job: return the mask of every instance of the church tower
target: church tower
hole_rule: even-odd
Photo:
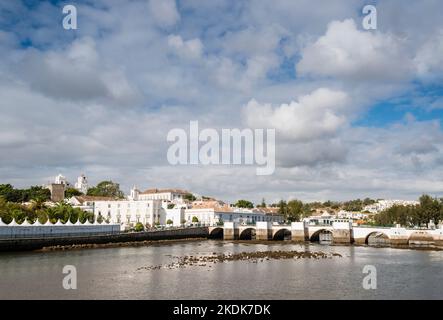
[[[75,186],[76,189],[84,194],[86,194],[88,190],[88,182],[86,176],[83,174],[81,174],[78,178],[76,183]]]

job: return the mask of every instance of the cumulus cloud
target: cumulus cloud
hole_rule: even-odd
[[[184,58],[196,59],[200,58],[202,54],[203,50],[203,45],[200,39],[196,38],[184,41],[181,36],[177,35],[169,35],[168,38],[168,45],[175,50],[177,54],[186,57]]]
[[[30,87],[47,95],[61,99],[84,100],[99,98],[108,98],[119,103],[127,103],[134,102],[137,96],[137,90],[130,85],[124,73],[117,67],[107,67],[102,64],[101,58],[96,50],[95,40],[89,38],[82,38],[75,41],[64,50],[43,52],[33,49],[28,50],[25,54],[23,59],[17,68],[22,79],[29,83]]]
[[[354,19],[347,19],[343,21],[334,21],[329,24],[326,33],[301,51],[302,58],[296,66],[297,71],[302,75],[307,75],[333,77],[362,81],[375,80],[384,82],[388,80],[393,80],[402,81],[402,79],[408,79],[408,74],[412,73],[410,61],[399,40],[395,36],[378,32],[372,32],[364,30],[358,30]]]
[[[443,188],[442,131],[438,124],[441,105],[438,92],[422,103],[428,107],[430,121],[425,121],[409,105],[400,109],[416,114],[416,120],[405,121],[372,114],[367,127],[352,122],[357,118],[365,118],[375,104],[413,96],[418,85],[438,85],[441,78],[441,3],[433,0],[408,5],[407,10],[388,0],[376,5],[379,13],[379,31],[359,30],[363,1],[276,1],[201,1],[193,0],[184,2],[135,0],[130,2],[97,0],[92,7],[89,2],[79,4],[79,29],[69,33],[60,27],[61,4],[38,3],[30,7],[24,2],[0,2],[0,112],[0,177],[2,181],[24,186],[43,183],[59,171],[72,178],[84,171],[93,183],[109,178],[120,182],[125,191],[135,183],[140,187],[181,187],[230,201],[240,196],[258,201],[264,196],[269,203],[284,198],[301,198],[305,200],[347,199],[355,197],[416,197],[423,192],[440,192]],[[277,169],[272,177],[255,177],[255,166],[214,166],[176,167],[168,165],[166,135],[170,128],[188,128],[190,120],[197,120],[206,128],[277,128]],[[231,179],[235,175],[247,178],[239,180]]]
[[[443,78],[443,29],[440,29],[418,50],[417,54],[414,59],[414,62],[416,66],[418,75],[420,78],[426,81],[433,81],[438,80]]]
[[[341,91],[336,91],[325,88],[320,88],[307,95],[301,96],[297,101],[293,101],[288,104],[283,104],[275,108],[270,104],[260,104],[254,100],[249,101],[245,108],[244,113],[245,118],[248,125],[255,128],[275,128],[281,137],[295,141],[305,141],[311,139],[316,139],[328,136],[333,136],[347,121],[345,112],[348,107],[350,102],[347,94]]]
[[[161,27],[170,27],[176,24],[180,20],[180,16],[177,10],[176,4],[175,0],[149,0],[149,10],[154,21]]]

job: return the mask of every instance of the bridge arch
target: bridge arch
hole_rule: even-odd
[[[311,235],[309,240],[312,242],[332,242],[333,240],[333,234],[331,230],[325,229],[320,229],[316,231]]]
[[[386,233],[379,231],[373,231],[375,232],[370,232],[365,238],[365,244],[368,245],[389,245],[390,243],[390,238]]]
[[[290,229],[286,228],[282,228],[282,229],[277,230],[274,234],[272,239],[275,240],[280,240],[291,239],[292,233]]]
[[[239,238],[241,240],[250,240],[255,239],[255,236],[256,232],[255,228],[251,227],[247,228],[244,228],[244,229],[240,231]]]
[[[224,234],[224,229],[221,227],[215,227],[210,231],[209,236],[210,239],[222,239]]]

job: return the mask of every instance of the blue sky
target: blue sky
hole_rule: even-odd
[[[416,199],[422,193],[440,194],[443,189],[443,148],[441,124],[443,112],[443,23],[440,16],[443,4],[436,0],[427,0],[405,4],[401,1],[325,1],[290,0],[264,1],[136,0],[132,1],[101,0],[95,1],[3,1],[0,5],[0,103],[0,181],[20,186],[45,183],[61,172],[71,180],[84,172],[93,184],[108,178],[119,182],[126,191],[135,184],[142,189],[153,187],[178,187],[230,201],[241,195],[254,201],[299,198],[303,200],[347,199],[360,197]],[[188,128],[190,120],[198,120],[203,128],[275,128],[277,136],[276,157],[277,169],[271,177],[257,177],[254,168],[246,166],[171,166],[166,160],[168,130],[175,128]],[[363,30],[361,11],[364,5],[376,3],[378,30]],[[74,4],[78,12],[78,30],[64,30],[62,9],[65,4]]]

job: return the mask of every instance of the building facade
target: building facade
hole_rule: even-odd
[[[93,207],[93,211],[97,218],[100,216],[111,223],[115,223],[120,224],[122,229],[127,229],[133,227],[138,223],[142,223],[146,227],[152,227],[156,225],[166,225],[166,212],[162,207],[162,202],[159,200],[110,200],[100,201],[94,201]]]
[[[76,189],[84,194],[87,194],[88,188],[89,188],[87,179],[85,175],[83,174],[77,178],[77,182],[75,184],[75,189]]]
[[[214,208],[208,208],[204,209],[200,208],[191,208],[189,209],[185,209],[184,214],[184,218],[187,223],[193,223],[193,220],[197,219],[199,223],[206,225],[214,225],[221,224],[225,222],[235,222],[241,224],[254,224],[260,221],[282,223],[284,219],[282,215],[274,214],[268,214],[263,212],[250,210],[226,210]]]
[[[178,189],[149,189],[147,190],[138,194],[138,199],[141,200],[161,200],[168,201],[176,203],[183,202],[186,195],[190,194],[190,192],[184,190]]]

